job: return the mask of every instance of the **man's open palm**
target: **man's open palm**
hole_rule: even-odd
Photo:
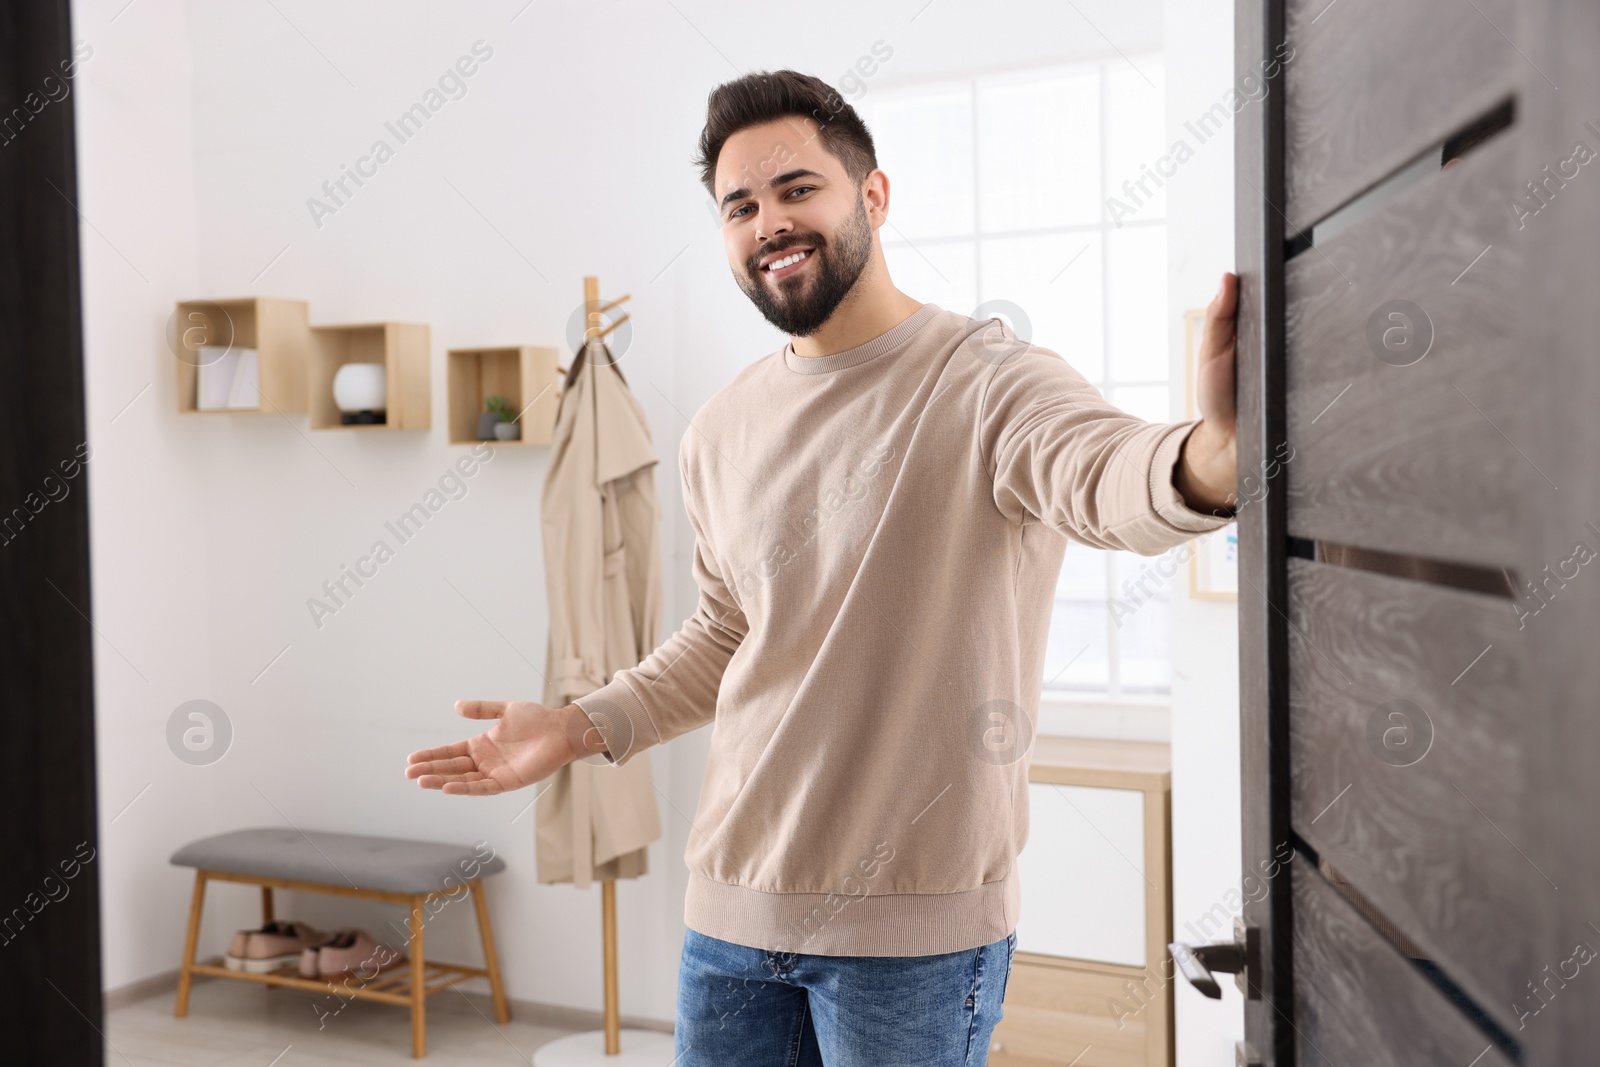
[[[517,789],[542,781],[574,758],[558,710],[530,701],[457,700],[456,713],[467,718],[496,720],[490,729],[473,737],[447,745],[410,753],[405,776],[418,779],[422,788],[437,788],[450,795],[489,795]]]

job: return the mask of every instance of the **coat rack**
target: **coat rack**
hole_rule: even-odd
[[[617,1055],[620,1049],[619,985],[616,916],[616,889],[614,879],[602,881],[602,898],[605,1050],[607,1055]],[[605,305],[600,304],[598,276],[586,276],[584,282],[586,317],[584,344],[573,363],[574,372],[580,368],[578,360],[586,355],[589,340],[599,340],[630,317],[625,313],[617,321],[602,329],[600,324],[603,313],[629,299],[632,294],[627,294]]]
[[[630,1048],[625,1056],[621,1047],[616,890],[615,879],[603,879],[601,884],[603,952],[604,1054],[617,1067],[663,1063],[662,1055],[671,1055],[674,1046],[672,1036],[634,1029],[629,1030]],[[631,298],[631,293],[604,304],[600,301],[598,276],[585,276],[585,334],[569,368],[556,368],[565,375],[563,390],[570,388],[582,368],[589,341],[603,338],[630,317],[626,313],[608,326],[601,326],[601,315]],[[576,1067],[594,1062],[584,1040],[589,1035],[579,1034],[549,1043],[533,1054],[534,1067]]]
[[[602,306],[599,295],[599,282],[597,276],[585,276],[584,282],[585,296],[585,331],[583,341],[575,355],[572,369],[558,366],[557,371],[566,376],[563,385],[563,391],[575,380],[579,362],[585,353],[588,341],[601,339],[631,317],[626,313],[608,326],[601,328],[601,317],[604,313],[630,299],[632,294],[627,294]]]

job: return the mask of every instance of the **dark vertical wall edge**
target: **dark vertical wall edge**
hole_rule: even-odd
[[[0,790],[5,812],[0,827],[0,1018],[5,1063],[99,1065],[103,1061],[99,886],[87,485],[84,445],[86,439],[72,95],[44,101],[73,55],[69,6],[62,0],[10,0],[0,7],[0,301],[5,323],[0,335],[0,646],[0,751],[6,755]]]
[[[1243,921],[1260,932],[1260,963],[1249,976],[1253,994],[1245,1002],[1246,1039],[1266,1067],[1291,1067],[1295,1062],[1291,955],[1292,937],[1290,880],[1282,858],[1290,845],[1288,776],[1287,591],[1286,469],[1279,450],[1285,439],[1284,325],[1283,118],[1284,74],[1280,65],[1257,106],[1245,109],[1236,120],[1235,175],[1236,272],[1240,277],[1237,352],[1240,477],[1265,486],[1265,495],[1245,504],[1239,517],[1240,565],[1239,627],[1241,724],[1242,878],[1265,879],[1270,891],[1258,901],[1246,898]],[[1263,75],[1263,63],[1273,58],[1284,33],[1283,0],[1238,0],[1235,9],[1235,84]]]

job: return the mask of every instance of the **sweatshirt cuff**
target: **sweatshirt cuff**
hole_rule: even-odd
[[[595,726],[605,744],[604,756],[607,762],[618,766],[625,765],[635,754],[660,743],[660,737],[645,708],[631,688],[620,678],[614,678],[610,683],[574,701]]]
[[[1174,473],[1184,443],[1201,420],[1195,419],[1172,425],[1172,429],[1159,441],[1151,462],[1149,489],[1152,506],[1156,513],[1174,529],[1181,532],[1202,533],[1217,530],[1235,520],[1236,513],[1220,515],[1195,510],[1188,505],[1174,484]]]

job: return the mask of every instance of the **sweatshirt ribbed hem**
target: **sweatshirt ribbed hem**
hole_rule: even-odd
[[[685,899],[684,924],[703,935],[763,950],[837,956],[917,956],[962,951],[990,944],[1013,932],[1020,909],[1020,878],[1015,864],[1007,877],[967,891],[948,893],[912,893],[858,896],[820,893],[771,893],[715,881],[691,870]]]

